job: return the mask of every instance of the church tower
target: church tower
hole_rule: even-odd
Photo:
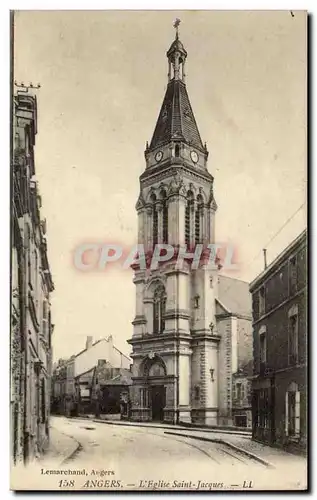
[[[207,168],[208,152],[201,138],[187,92],[185,71],[188,54],[178,36],[178,19],[175,25],[177,35],[167,53],[168,69],[167,89],[150,144],[145,147],[145,169],[140,178],[140,192],[136,207],[138,215],[138,243],[144,245],[147,266],[134,265],[134,281],[136,289],[136,313],[133,322],[133,336],[129,341],[133,351],[131,356],[133,360],[131,398],[131,416],[132,420],[179,422],[195,422],[218,425],[218,357],[219,337],[216,332],[215,307],[217,280],[217,269],[211,269],[202,257],[198,266],[193,264],[193,258],[185,258],[181,266],[175,264],[181,248],[192,254],[198,244],[205,248],[214,242],[216,203],[213,194],[213,177]],[[154,267],[149,265],[156,246],[162,244],[172,245],[175,251],[172,257]]]

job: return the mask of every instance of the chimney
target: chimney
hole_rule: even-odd
[[[92,347],[93,339],[93,337],[91,336],[87,336],[86,345],[86,349],[88,349]]]
[[[268,268],[267,267],[267,250],[265,249],[263,249],[264,261],[264,269]]]

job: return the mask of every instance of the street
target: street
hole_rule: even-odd
[[[50,424],[63,435],[71,436],[77,443],[75,450],[62,464],[63,469],[70,471],[64,476],[58,475],[56,471],[61,465],[46,463],[41,472],[41,479],[45,478],[57,489],[142,489],[179,490],[250,489],[273,488],[285,487],[286,470],[290,478],[290,485],[298,488],[298,478],[292,474],[289,462],[284,469],[272,470],[242,454],[238,453],[221,443],[203,441],[167,434],[166,429],[160,428],[131,427],[119,425],[109,425],[86,419],[69,419],[62,417],[53,417]],[[299,470],[297,475],[303,472]]]

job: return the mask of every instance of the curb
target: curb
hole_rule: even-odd
[[[201,441],[219,443],[227,446],[237,452],[243,454],[256,461],[260,463],[268,468],[275,469],[275,466],[269,462],[248,451],[229,442],[221,439],[213,439],[208,437],[189,435],[191,434],[182,434],[174,432],[164,432],[164,434],[168,434],[173,435],[189,438],[196,439]]]
[[[100,423],[110,425],[115,425],[129,427],[141,427],[150,429],[153,428],[173,430],[177,430],[197,432],[219,433],[224,434],[235,435],[248,438],[251,438],[251,433],[244,432],[238,431],[237,432],[231,431],[222,430],[214,429],[203,429],[183,427],[179,426],[167,425],[146,425],[141,423],[121,423],[122,421],[114,421],[106,420],[92,419],[90,420],[96,423]],[[72,418],[80,420],[80,418],[74,417]]]
[[[77,446],[75,449],[71,454],[62,460],[61,465],[65,465],[66,464],[70,461],[77,456],[77,455],[83,448],[81,444],[74,438],[71,436],[67,436],[70,437],[76,442],[77,442]]]
[[[52,426],[51,428],[55,429],[58,433],[68,437],[69,438],[73,440],[76,444],[76,446],[74,450],[69,453],[66,457],[64,457],[60,463],[61,467],[62,466],[68,463],[67,462],[72,460],[83,448],[81,444],[77,439],[70,435],[63,432],[56,428],[57,427]]]

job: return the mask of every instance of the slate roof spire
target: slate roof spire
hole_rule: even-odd
[[[168,64],[168,83],[164,99],[149,148],[150,150],[174,140],[178,139],[183,141],[192,146],[204,151],[205,149],[202,142],[191,105],[189,99],[185,83],[185,65],[187,57],[187,52],[179,38],[178,27],[181,20],[176,20],[174,24],[176,31],[175,39],[167,52]]]

